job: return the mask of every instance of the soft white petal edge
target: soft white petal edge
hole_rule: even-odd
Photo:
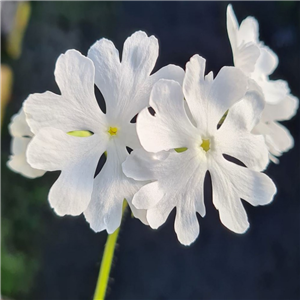
[[[19,173],[24,176],[28,178],[35,178],[40,177],[44,175],[46,171],[36,169],[31,167],[27,161],[26,158],[26,153],[27,147],[31,140],[31,138],[13,137],[11,143],[12,155],[10,155],[7,165],[10,169],[17,173]]]
[[[183,92],[191,113],[199,129],[205,132],[204,134],[208,134],[213,135],[221,118],[224,114],[233,104],[242,99],[242,97],[246,94],[248,83],[248,79],[242,72],[242,71],[234,67],[223,67],[217,75],[214,81],[212,77],[204,77],[206,60],[198,55],[194,55],[186,65],[186,73],[183,84]]]
[[[8,127],[10,135],[14,137],[22,137],[26,136],[29,137],[33,136],[33,134],[30,129],[28,124],[27,123],[25,113],[23,109],[23,106],[19,111],[19,112],[12,116],[11,121]]]
[[[233,56],[234,65],[242,70],[245,74],[249,75],[255,70],[255,66],[258,59],[260,55],[260,51],[258,46],[253,42],[247,41],[249,42],[244,42],[240,35],[239,30],[239,25],[234,12],[231,3],[227,7],[227,16],[226,20],[227,28],[228,35],[232,50]]]
[[[58,215],[62,216],[67,214],[72,215],[79,215],[86,209],[90,201],[93,188],[94,175],[98,161],[101,155],[105,150],[106,142],[99,139],[98,135],[93,135],[89,137],[82,138],[71,136],[64,132],[53,128],[42,128],[32,140],[27,149],[27,157],[29,164],[33,167],[50,171],[58,170],[62,171],[59,177],[50,190],[48,198],[51,206]]]
[[[269,133],[265,135],[267,145],[268,145],[270,153],[273,155],[277,156],[281,156],[283,153],[288,151],[294,147],[294,140],[291,134],[287,128],[281,124],[277,122],[270,122],[267,124],[269,131]]]
[[[297,112],[299,105],[299,99],[296,97],[292,95],[287,95],[282,101],[277,104],[272,104],[266,103],[266,104],[262,117],[262,122],[277,121],[282,121],[291,119]]]
[[[147,219],[151,227],[155,229],[161,226],[166,220],[172,209],[176,206],[175,230],[180,242],[185,245],[190,245],[197,237],[199,233],[199,226],[196,215],[197,211],[203,218],[205,214],[205,209],[203,197],[203,190],[204,178],[206,173],[205,164],[200,164],[201,158],[201,153],[193,150],[188,150],[182,153],[170,152],[149,153],[140,149],[133,152],[123,165],[123,169],[126,175],[138,179],[142,179],[157,180],[142,187],[133,197],[133,203],[136,207],[147,209]]]
[[[107,160],[105,163],[103,168],[94,180],[94,186],[91,201],[84,213],[85,218],[95,232],[99,232],[105,230],[110,234],[112,233],[120,226],[122,217],[122,208],[124,199],[126,199],[131,208],[132,206],[131,200],[133,196],[144,184],[144,182],[138,182],[126,177],[123,173],[121,165],[124,162],[128,155],[126,148],[121,146],[114,142],[112,142],[107,149]],[[133,209],[132,211],[136,217],[140,219],[143,223],[147,224],[146,217],[146,212]]]
[[[100,132],[105,125],[106,127],[105,116],[100,109],[94,94],[94,77],[95,69],[92,61],[75,50],[68,50],[65,54],[61,54],[57,60],[55,70],[55,79],[61,92],[61,96],[48,91],[42,94],[37,93],[29,95],[24,104],[24,109],[30,129],[35,135],[42,127],[53,127],[62,130],[66,132],[80,130],[89,130],[93,132]]]
[[[217,132],[215,137],[217,143],[221,146],[220,150],[224,154],[226,154],[238,159],[242,162],[249,168],[259,171],[264,170],[267,166],[269,162],[268,150],[263,135],[256,135],[251,132],[254,126],[258,123],[264,107],[264,100],[260,91],[253,88],[254,89],[248,91],[244,99],[238,102],[230,108],[227,116],[224,122]]]
[[[249,227],[247,215],[240,199],[244,197],[246,201],[253,205],[264,205],[271,202],[276,192],[276,187],[270,178],[263,174],[246,168],[235,165],[233,163],[226,161],[223,157],[219,156],[216,160],[211,160],[209,171],[211,175],[213,195],[213,202],[216,208],[219,212],[220,219],[224,226],[236,233],[243,234]]]
[[[151,93],[149,105],[155,110],[155,116],[151,115],[147,108],[141,111],[137,118],[137,133],[143,147],[150,152],[157,152],[170,149],[184,147],[188,147],[196,135],[197,137],[197,130],[188,118],[184,106],[184,100],[182,90],[180,84],[172,80],[168,80],[160,79],[154,86]]]
[[[122,62],[120,62],[118,51],[110,40],[102,39],[98,41],[90,48],[88,55],[94,62],[96,67],[96,73],[95,80],[97,86],[102,93],[106,102],[107,116],[114,121],[118,120],[118,115],[122,114],[123,118],[129,121],[142,109],[147,106],[150,92],[149,85],[151,85],[151,78],[150,74],[153,69],[158,56],[158,40],[153,36],[148,37],[146,33],[141,31],[137,31],[127,38],[124,44],[122,56]]]

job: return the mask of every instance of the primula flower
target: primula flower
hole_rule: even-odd
[[[241,22],[240,27],[231,5],[227,6],[227,30],[233,54],[234,65],[239,68],[247,75],[251,77],[262,89],[266,103],[261,119],[258,125],[254,128],[253,133],[262,134],[265,136],[266,143],[270,152],[270,158],[275,162],[279,161],[273,156],[281,156],[283,152],[290,150],[294,144],[293,138],[287,129],[276,121],[281,121],[288,120],[296,114],[299,102],[297,98],[291,95],[287,82],[280,80],[270,80],[269,77],[277,67],[278,63],[278,57],[269,47],[265,46],[263,42],[259,41],[259,26],[257,20],[252,17],[248,17]]]
[[[268,152],[262,136],[255,135],[250,132],[259,119],[264,104],[260,94],[255,90],[246,94],[248,82],[247,78],[239,69],[232,67],[223,67],[214,80],[212,72],[205,76],[205,60],[196,54],[186,65],[186,73],[183,84],[183,92],[179,84],[171,80],[160,80],[153,88],[150,98],[150,105],[155,111],[154,117],[146,108],[137,117],[137,130],[141,143],[145,150],[139,149],[132,152],[123,165],[123,170],[127,176],[140,181],[152,180],[142,188],[134,195],[133,204],[140,209],[147,209],[147,221],[152,228],[157,228],[165,222],[172,209],[176,206],[175,230],[180,242],[185,245],[191,244],[197,237],[199,233],[199,226],[196,211],[204,218],[205,210],[203,195],[204,179],[208,170],[211,177],[213,192],[213,204],[219,212],[221,222],[231,230],[237,233],[244,233],[249,226],[246,213],[240,199],[243,199],[253,205],[264,205],[271,202],[276,191],[275,185],[268,176],[257,171],[264,169],[268,163]],[[248,168],[236,164],[225,159],[225,154],[237,159],[245,164]],[[184,107],[185,98],[192,117],[188,116]],[[218,129],[219,122],[227,111],[229,111],[221,127]],[[187,148],[185,152],[178,153],[173,150],[179,148]]]
[[[26,177],[31,178],[36,178],[44,175],[45,171],[32,168],[28,163],[26,159],[26,153],[27,147],[31,140],[32,140],[33,134],[30,129],[26,121],[25,114],[22,107],[18,113],[13,116],[9,125],[9,133],[12,135],[11,148],[12,155],[10,155],[7,165],[10,169],[17,173],[19,173]]]
[[[158,40],[153,36],[148,37],[144,32],[139,31],[135,33],[125,41],[121,63],[118,51],[112,42],[106,39],[99,40],[91,47],[88,53],[88,58],[82,55],[78,51],[70,50],[58,58],[55,70],[55,78],[62,95],[57,95],[50,92],[30,95],[24,106],[30,128],[36,134],[28,149],[28,161],[34,167],[50,171],[61,170],[61,174],[50,190],[49,197],[50,204],[58,215],[78,215],[83,212],[92,229],[97,232],[106,229],[108,233],[114,232],[119,226],[121,221],[123,200],[126,199],[131,207],[134,215],[146,223],[144,211],[137,210],[131,204],[131,199],[134,193],[141,187],[141,183],[128,178],[123,174],[121,166],[129,154],[126,147],[134,149],[140,146],[136,132],[136,124],[130,122],[140,110],[148,105],[150,92],[154,83],[161,78],[170,78],[182,82],[184,71],[177,66],[169,65],[150,76],[158,56]],[[96,100],[94,92],[94,83],[98,87],[104,98],[106,105],[106,113],[102,112]],[[99,174],[94,178],[100,156],[107,151],[107,160]],[[87,137],[81,138],[66,134],[77,130],[89,132]]]

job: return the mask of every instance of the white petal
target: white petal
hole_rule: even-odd
[[[133,216],[138,219],[145,225],[149,225],[147,220],[146,217],[147,211],[143,209],[139,209],[134,206],[132,202],[133,201],[129,201],[127,202],[129,206]]]
[[[181,67],[174,65],[170,64],[162,68],[155,73],[150,76],[149,81],[152,89],[153,86],[158,80],[163,79],[167,79],[177,81],[181,86],[183,83],[183,81],[185,73],[183,69]]]
[[[257,61],[260,55],[260,51],[259,47],[255,44],[251,42],[247,43],[242,43],[238,48],[234,54],[234,66],[242,70],[245,74],[249,76],[255,69]]]
[[[227,29],[232,48],[234,59],[234,65],[242,70],[245,74],[249,75],[254,71],[258,77],[262,75],[269,75],[276,69],[278,62],[278,58],[274,52],[266,46],[259,42],[259,26],[257,20],[252,17],[248,17],[242,21],[241,25],[239,26],[231,6],[230,4],[227,8]]]
[[[273,81],[268,79],[260,79],[255,81],[259,84],[263,91],[266,103],[271,104],[277,104],[281,102],[290,92],[290,90],[286,81],[280,80]]]
[[[270,153],[269,154],[270,160],[277,164],[280,161],[274,156],[281,156],[285,152],[293,148],[294,144],[294,140],[288,129],[279,123],[277,122],[271,121],[265,123],[261,122],[255,127],[253,131],[259,134],[264,134],[266,144]]]
[[[237,34],[239,29],[239,25],[235,15],[231,4],[230,3],[227,7],[227,29],[228,35],[232,49],[232,50],[234,54],[239,44],[239,42],[237,39]]]
[[[219,211],[222,223],[231,230],[237,233],[244,233],[249,226],[246,213],[240,199],[241,198],[253,205],[265,205],[271,202],[276,192],[276,187],[270,178],[264,174],[239,166],[227,161],[221,156],[215,156],[210,162],[209,172],[210,172],[212,181],[213,197],[213,202],[215,206]]]
[[[80,130],[89,130],[93,132],[99,132],[105,124],[104,115],[101,111],[94,96],[94,66],[92,61],[75,50],[70,50],[58,58],[55,71],[55,78],[63,96],[60,96],[50,92],[46,92],[42,94],[33,94],[28,97],[24,104],[24,109],[27,117],[27,121],[33,133],[37,133],[40,128],[47,127],[53,127],[62,130],[66,132]]]
[[[267,76],[273,73],[276,68],[277,68],[278,64],[278,58],[277,56],[269,47],[265,46],[260,46],[260,54],[259,58],[256,63],[255,70],[256,73],[259,74],[263,74]]]
[[[133,198],[133,202],[132,202],[135,207],[139,209],[150,209],[154,207],[162,199],[165,194],[164,189],[160,187],[160,183],[156,181],[146,185],[137,192],[137,196]]]
[[[132,149],[141,148],[141,146],[137,133],[136,128],[136,124],[127,122],[128,123],[124,123],[121,125],[119,139],[122,144]]]
[[[147,151],[153,152],[157,152],[174,148],[188,147],[195,138],[199,134],[197,130],[191,123],[186,114],[184,107],[184,100],[180,84],[174,81],[168,80],[161,80],[154,85],[150,98],[150,105],[156,112],[155,116],[151,115],[148,109],[144,109],[138,116],[137,121],[137,132],[142,145]]]
[[[249,87],[246,94],[242,100],[234,104],[230,109],[224,123],[225,129],[227,126],[238,127],[242,130],[250,131],[257,125],[261,118],[261,116],[265,106],[263,94],[259,86],[254,81],[250,79],[249,82]]]
[[[212,83],[214,79],[213,73],[211,70],[206,76],[205,74],[205,78],[204,76],[206,82],[211,83]]]
[[[126,161],[122,164],[122,168],[124,173],[127,177],[132,178],[138,181],[149,181],[155,180],[156,175],[159,171],[161,167],[162,162],[168,157],[171,152],[161,151],[163,152],[154,153],[146,152],[143,148],[134,150],[127,158]],[[163,195],[162,190],[158,188],[158,182],[152,182],[154,183],[148,184],[141,189],[140,194],[141,203],[135,202],[134,198],[132,202],[133,206],[141,210],[141,208],[150,208],[157,204]],[[142,195],[145,194],[145,197]]]
[[[139,181],[152,180],[156,180],[156,174],[161,166],[162,162],[174,151],[166,152],[168,151],[163,151],[156,153],[146,152],[143,148],[133,150],[122,165],[123,171],[126,176],[134,179]]]
[[[108,114],[112,114],[114,110],[116,110],[118,105],[120,93],[119,86],[122,82],[121,79],[121,65],[118,51],[112,42],[104,38],[102,38],[93,45],[91,47],[88,52],[88,57],[94,62],[95,68],[95,83],[101,92],[105,100],[106,104],[106,109]]]
[[[135,181],[127,177],[123,174],[121,164],[124,162],[128,155],[125,146],[118,145],[115,141],[111,141],[107,150],[107,160],[103,168],[94,180],[94,187],[92,195],[92,199],[88,207],[84,213],[86,220],[90,223],[90,227],[95,231],[98,232],[106,229],[109,234],[112,233],[120,226],[122,214],[122,207],[124,199],[132,205],[131,201],[134,194],[144,183]],[[139,215],[134,215],[137,217],[145,216],[145,212],[143,212]],[[137,211],[133,211],[134,214]],[[147,220],[141,220],[145,222]]]
[[[216,208],[219,212],[220,219],[224,226],[225,226],[232,231],[239,234],[245,233],[248,228],[249,228],[249,224],[247,216],[244,208],[238,196],[235,192],[230,192],[226,190],[226,186],[222,186],[218,184],[218,188],[213,187],[213,194],[214,204]],[[220,182],[220,178],[219,181]]]
[[[151,228],[156,229],[158,228],[165,223],[169,215],[176,205],[176,201],[169,199],[169,201],[161,201],[154,207],[147,210],[146,218]]]
[[[283,152],[286,152],[294,147],[294,140],[288,129],[279,123],[275,122],[269,122],[267,125],[269,131],[267,135],[266,133],[266,142],[268,146],[270,153],[276,156],[281,156]]]
[[[11,121],[8,127],[9,129],[10,134],[14,137],[22,137],[26,136],[29,137],[33,136],[33,134],[30,129],[28,124],[27,123],[25,114],[23,108],[21,108],[18,113],[12,116]]]
[[[191,208],[184,205],[179,208],[176,209],[176,215],[174,227],[178,238],[181,244],[188,246],[189,245],[195,241],[199,234],[200,229],[199,228],[199,224],[197,219],[196,212],[191,209]]]
[[[26,159],[26,153],[27,147],[31,140],[31,138],[13,137],[12,142],[11,148],[12,154],[10,157],[8,163],[7,161],[7,166],[15,172],[19,173],[24,176],[30,178],[36,178],[41,176],[44,175],[45,171],[32,168],[28,163]]]
[[[158,55],[158,40],[153,36],[148,37],[146,33],[142,31],[137,31],[128,38],[126,40],[124,44],[122,56],[122,73],[125,85],[123,93],[127,93],[128,105],[127,109],[132,115],[131,117],[135,116],[139,112],[148,105],[150,93],[150,89],[147,89],[149,77],[155,65]],[[143,90],[145,86],[147,90]]]
[[[287,95],[282,101],[277,104],[272,104],[266,103],[265,108],[263,112],[262,119],[263,122],[278,121],[282,121],[291,119],[296,113],[299,105],[299,101],[298,98],[297,98],[292,95]]]
[[[135,153],[135,154],[128,163],[126,167],[126,174],[138,179],[151,180],[154,176],[157,181],[149,184],[140,189],[134,197],[133,202],[137,206],[147,209],[152,208],[151,200],[146,200],[145,197],[154,198],[149,194],[153,193],[158,196],[164,195],[161,201],[174,201],[174,199],[182,200],[182,206],[189,198],[194,204],[194,209],[198,211],[203,217],[205,214],[205,209],[203,199],[203,186],[206,169],[205,160],[203,163],[201,156],[201,152],[192,150],[188,150],[181,153],[172,152],[167,155],[165,153],[161,153],[159,159],[153,158],[153,165],[150,164],[150,159],[151,155],[141,151]],[[143,189],[149,190],[148,194],[144,193]],[[147,187],[148,185],[152,187],[152,190]]]
[[[252,17],[248,17],[242,21],[239,28],[238,37],[240,41],[250,42],[257,43],[259,42],[259,27],[258,23],[256,19]]]
[[[147,219],[151,228],[157,228],[164,223],[168,215],[175,206],[179,215],[176,220],[175,225],[175,229],[182,244],[189,244],[198,236],[198,224],[195,229],[195,222],[190,222],[197,211],[201,216],[205,216],[205,209],[203,195],[203,190],[204,178],[207,170],[205,162],[200,151],[188,150],[181,153],[172,152],[167,155],[160,153],[158,159],[153,158],[153,165],[150,164],[152,154],[147,154],[146,152],[138,151],[126,163],[123,167],[127,175],[129,175],[135,178],[152,179],[155,177],[156,181],[146,185],[139,190],[135,195],[133,199],[133,203],[136,207],[148,209],[147,214]],[[183,233],[188,231],[192,232],[185,239]]]
[[[93,62],[88,58],[84,56],[79,52],[75,50],[68,50],[65,54],[61,54],[57,60],[56,67],[54,72],[56,81],[61,92],[62,96],[70,101],[75,102],[72,104],[79,106],[84,106],[90,109],[94,108],[98,108],[97,102],[94,95],[94,84],[95,68]]]
[[[274,156],[270,153],[269,155],[270,161],[271,161],[276,164],[279,164],[279,159],[278,158]]]
[[[258,171],[264,170],[267,166],[269,162],[268,151],[267,147],[264,140],[264,137],[260,135],[255,135],[243,130],[239,130],[236,127],[236,130],[224,131],[219,130],[218,139],[218,144],[223,145],[219,147],[221,152],[225,154],[237,159],[243,163],[249,168]]]
[[[232,49],[233,55],[234,65],[248,75],[254,71],[257,60],[259,58],[260,52],[259,48],[257,44],[258,40],[258,25],[255,19],[251,18],[252,17],[248,18],[243,21],[240,28],[231,5],[228,5],[227,10],[227,28],[228,34]]]
[[[85,210],[90,201],[93,187],[94,175],[100,155],[105,151],[106,141],[100,139],[96,134],[88,137],[82,138],[71,136],[59,130],[52,128],[42,128],[39,132],[32,140],[28,147],[27,154],[28,161],[30,165],[36,168],[51,171],[58,170],[62,171],[59,177],[50,190],[49,197],[50,204],[58,215],[63,215],[67,214],[74,215],[79,215]]]
[[[224,169],[220,167],[219,162],[211,161],[211,165],[209,171],[211,175],[213,195],[213,203],[216,208],[219,212],[220,219],[224,226],[237,233],[244,233],[248,229],[249,225],[246,213],[239,196],[232,183],[231,182],[231,178],[228,178],[228,174],[224,172]]]
[[[266,174],[254,171],[250,169],[236,165],[236,164],[223,160],[222,163],[222,167],[224,168],[224,172],[226,172],[226,176],[230,177],[230,179],[236,190],[240,198],[248,202],[253,206],[269,204],[272,200],[277,190],[275,185],[273,181]]]
[[[221,118],[228,109],[245,95],[247,87],[247,78],[239,69],[232,67],[223,67],[213,81],[207,78],[204,81],[205,61],[202,57],[195,54],[186,65],[186,74],[183,85],[184,94],[191,112],[199,130],[203,130],[206,134],[213,135]]]
[[[185,99],[184,104],[184,106],[186,114],[191,123],[196,127],[197,127],[197,123],[195,121],[188,105],[187,101]]]
[[[223,67],[218,74],[212,83],[211,87],[207,96],[207,103],[208,125],[208,129],[212,132],[216,129],[218,123],[226,111],[234,104],[238,101],[242,99],[245,94],[247,89],[248,81],[247,77],[238,69],[233,67]]]
[[[186,65],[186,73],[183,84],[183,92],[190,111],[193,117],[193,119],[196,123],[198,128],[207,128],[206,99],[207,93],[210,88],[212,81],[210,77],[208,81],[204,76],[205,74],[205,68],[206,60],[202,57],[198,55],[194,55]]]
[[[9,131],[12,136],[11,149],[12,154],[9,158],[9,160],[6,165],[12,170],[23,175],[24,176],[30,178],[35,178],[44,175],[45,171],[32,168],[28,163],[26,159],[26,151],[29,144],[33,135],[27,123],[25,114],[23,108],[21,108],[18,113],[13,116],[9,125]]]
[[[231,156],[243,162],[246,166],[255,170],[261,170],[265,169],[269,161],[268,151],[264,140],[263,136],[255,135],[250,132],[258,122],[264,107],[263,99],[259,91],[252,90],[247,93],[245,98],[234,105],[230,108],[227,116],[224,122],[217,132],[215,137],[216,143],[219,147],[219,150],[223,153]]]
[[[123,120],[129,121],[148,104],[150,91],[152,86],[148,82],[150,74],[153,69],[158,56],[158,40],[153,36],[148,37],[143,31],[137,31],[125,41],[123,49],[122,59],[122,63],[120,63],[118,52],[112,42],[105,39],[100,40],[93,45],[89,51],[88,56],[94,61],[96,68],[96,84],[103,95],[106,102],[106,113],[111,122],[116,122],[122,116]]]
[[[150,95],[152,89],[155,83],[161,79],[168,79],[176,81],[177,81],[181,86],[183,81],[184,75],[185,74],[183,69],[175,65],[170,64],[162,68],[155,73],[150,76],[145,82],[143,86],[141,86],[136,95],[134,99],[136,99],[135,103],[135,107],[132,107],[133,113],[135,114],[139,113],[142,109],[149,105]]]
[[[249,78],[248,85],[248,89],[246,94],[244,98],[233,106],[234,117],[240,118],[239,121],[241,122],[240,125],[243,128],[250,131],[260,122],[262,115],[265,109],[265,101],[264,97],[263,92],[258,84],[253,80]]]
[[[153,36],[148,37],[146,33],[142,31],[137,31],[128,38],[126,40],[124,44],[122,56],[122,64],[123,68],[127,69],[128,73],[134,72],[137,79],[142,82],[149,76],[153,69],[155,65],[158,55],[158,43],[157,39]]]
[[[165,160],[169,156],[170,152],[163,151],[158,153],[153,153],[147,152],[141,148],[135,150],[130,154],[122,165],[123,172],[127,177],[132,178],[138,181],[144,181],[155,180],[155,176],[158,170],[161,166],[161,162]],[[140,208],[149,208],[154,206],[162,197],[160,189],[153,190],[153,185],[155,186],[159,183],[155,182],[151,183],[153,184],[149,184],[141,191],[141,199],[143,199],[143,203],[136,203],[133,199],[132,204],[132,209],[136,207],[138,212],[146,211]],[[146,197],[142,196],[143,193],[146,193]],[[147,192],[150,188],[150,193],[148,194]],[[159,194],[154,194],[157,192]]]

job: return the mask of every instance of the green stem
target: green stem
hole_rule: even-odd
[[[99,275],[97,282],[97,284],[94,296],[94,300],[104,300],[106,292],[112,263],[116,244],[120,228],[119,226],[113,233],[108,235],[107,241],[105,245],[104,253],[102,259]],[[127,205],[126,201],[124,201],[123,206],[123,216]]]

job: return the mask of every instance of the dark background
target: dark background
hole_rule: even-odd
[[[22,55],[17,61],[10,60],[2,48],[2,61],[10,64],[14,72],[14,86],[11,100],[7,108],[2,131],[2,253],[2,264],[7,268],[2,273],[2,293],[15,299],[51,300],[70,299],[92,299],[107,234],[103,232],[96,234],[90,229],[83,216],[59,218],[51,209],[47,201],[47,193],[59,172],[49,173],[33,181],[7,170],[6,163],[9,153],[10,138],[7,129],[11,116],[19,110],[22,102],[30,93],[49,91],[58,92],[53,73],[57,57],[68,49],[73,48],[85,54],[91,45],[98,39],[105,37],[112,40],[121,53],[124,40],[136,30],[144,30],[149,35],[153,34],[159,39],[160,53],[155,70],[171,63],[184,67],[191,56],[198,53],[207,59],[207,72],[213,70],[215,74],[225,65],[232,65],[232,57],[226,29],[226,2],[33,2],[31,18],[24,38]],[[121,230],[111,275],[110,289],[107,299],[268,299],[300,299],[300,281],[299,222],[300,210],[299,187],[300,183],[299,160],[299,116],[285,124],[295,138],[295,147],[281,157],[279,165],[270,164],[267,172],[277,185],[278,191],[272,204],[265,207],[252,207],[244,202],[251,226],[245,235],[238,235],[229,231],[220,223],[218,214],[210,201],[206,199],[207,213],[205,219],[200,218],[201,234],[193,245],[185,247],[178,242],[173,228],[174,210],[164,226],[155,231],[145,226],[127,214]],[[300,97],[300,2],[234,2],[233,6],[239,22],[250,14],[259,20],[261,39],[279,55],[279,66],[271,78],[287,80],[293,94]]]

